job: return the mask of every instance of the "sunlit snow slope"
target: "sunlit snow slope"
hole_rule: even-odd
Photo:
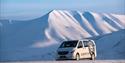
[[[56,49],[58,45],[55,47],[52,46],[61,42],[64,40],[76,40],[86,38],[94,38],[97,44],[97,49],[98,53],[102,52],[98,57],[98,58],[103,59],[108,58],[104,56],[108,55],[107,56],[113,52],[106,53],[106,51],[104,47],[109,48],[113,47],[113,45],[117,44],[120,39],[122,42],[122,44],[125,40],[125,33],[120,31],[120,36],[119,36],[119,32],[117,37],[113,38],[112,35],[113,32],[123,30],[124,32],[125,27],[125,15],[108,14],[104,13],[86,12],[88,11],[83,12],[75,11],[57,10],[52,10],[54,11],[51,11],[47,14],[41,17],[31,20],[22,21],[14,20],[0,20],[0,55],[0,60],[17,60],[36,59],[42,59],[44,58],[39,55],[45,55],[44,49],[40,50],[35,48],[47,48],[49,49],[45,52],[50,52],[46,54],[48,54]],[[123,47],[125,47],[125,45],[122,45],[122,47],[119,47],[121,45],[118,45],[118,50],[119,49],[121,49]],[[113,53],[111,56],[112,59],[112,56],[116,54],[117,53]],[[111,37],[109,36],[106,35],[109,34],[111,34]],[[117,36],[117,34],[115,35],[113,33],[113,37],[114,36]],[[36,51],[38,51],[33,53],[34,49]],[[112,38],[109,41],[108,38]],[[114,51],[118,51],[116,50],[114,49]],[[121,38],[123,38],[122,41]],[[123,50],[122,54],[124,52]],[[51,55],[50,53],[49,57]],[[49,58],[50,57],[46,58],[49,59]],[[125,58],[125,57],[122,57],[123,58]],[[121,35],[123,35],[122,37]],[[52,47],[50,47],[51,45]],[[120,57],[121,59],[121,55]],[[53,58],[52,56],[51,58]],[[121,37],[119,38],[118,37]],[[108,44],[110,45],[107,45]],[[107,46],[109,47],[106,47]],[[103,53],[105,54],[102,54]]]
[[[53,31],[58,35],[55,35],[59,37],[57,38],[66,39],[81,39],[85,38],[90,37],[101,35],[113,32],[113,31],[117,31],[121,29],[125,29],[125,16],[123,15],[106,14],[104,13],[100,14],[92,12],[83,12],[83,13],[76,11],[66,11],[56,10],[52,11],[49,15],[48,22],[49,22],[49,26],[46,30],[45,33],[48,38],[52,38],[53,37],[52,33],[53,34],[52,30]],[[120,17],[117,17],[118,16]]]

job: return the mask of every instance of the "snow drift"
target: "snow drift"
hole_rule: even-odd
[[[45,55],[46,59],[50,59],[54,57],[54,55],[50,53],[54,52],[59,45],[63,40],[77,40],[87,38],[91,38],[95,40],[97,45],[98,57],[96,58],[101,59],[105,59],[109,58],[109,59],[113,58],[120,59],[118,58],[125,59],[122,55],[125,55],[125,50],[122,49],[125,47],[125,29],[125,15],[108,14],[104,13],[86,12],[73,11],[59,10],[54,10],[52,11],[51,11],[47,14],[39,18],[38,18],[31,20],[24,21],[12,20],[0,20],[0,60],[21,60],[40,59],[44,59],[44,58],[40,56]],[[121,55],[117,55],[115,54],[119,54],[122,53]],[[109,52],[105,52],[109,50],[111,51]],[[116,57],[113,56],[116,55]]]

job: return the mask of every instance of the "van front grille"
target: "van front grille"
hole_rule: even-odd
[[[59,51],[58,54],[60,55],[64,55],[68,54],[68,51]]]

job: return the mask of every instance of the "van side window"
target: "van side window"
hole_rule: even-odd
[[[80,41],[78,47],[78,48],[82,48],[83,46],[82,41]]]
[[[88,47],[88,41],[83,41],[84,45],[84,47]]]

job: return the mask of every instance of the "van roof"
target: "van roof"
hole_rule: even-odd
[[[66,40],[69,41],[88,41],[92,39],[82,39],[80,40]]]

